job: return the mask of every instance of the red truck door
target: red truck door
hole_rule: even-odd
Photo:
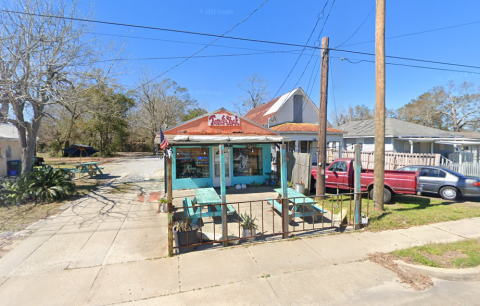
[[[337,161],[332,164],[326,169],[325,177],[326,187],[330,188],[349,189],[348,180],[348,166],[347,161]]]

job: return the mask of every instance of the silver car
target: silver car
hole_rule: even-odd
[[[435,166],[414,165],[412,166],[405,166],[396,170],[411,171],[416,171],[420,172],[418,179],[418,192],[425,193],[431,193],[440,195],[443,199],[454,200],[463,196],[468,197],[476,197],[480,196],[480,179],[475,177],[469,177],[446,168]]]

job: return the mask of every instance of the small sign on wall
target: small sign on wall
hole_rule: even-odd
[[[240,119],[238,116],[234,116],[225,114],[214,114],[208,117],[208,125],[211,126],[240,126]]]

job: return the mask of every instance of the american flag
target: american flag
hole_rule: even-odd
[[[169,145],[168,141],[165,136],[161,128],[160,129],[160,146],[162,150],[166,150],[164,149]]]

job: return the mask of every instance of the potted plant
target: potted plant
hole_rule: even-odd
[[[159,201],[159,207],[158,212],[164,213],[168,212],[167,199],[165,198],[161,198]]]
[[[253,238],[246,239],[250,241],[255,239],[256,238],[251,236],[256,236],[256,230],[258,227],[255,223],[255,221],[258,221],[256,217],[251,218],[251,216],[245,212],[240,216],[242,220],[240,224],[242,228],[242,237],[251,237]]]
[[[175,238],[176,244],[180,247],[179,250],[181,252],[189,252],[195,250],[196,246],[181,247],[182,246],[192,245],[198,243],[198,239],[197,234],[199,228],[197,225],[186,222],[182,220],[175,222],[173,230]]]

